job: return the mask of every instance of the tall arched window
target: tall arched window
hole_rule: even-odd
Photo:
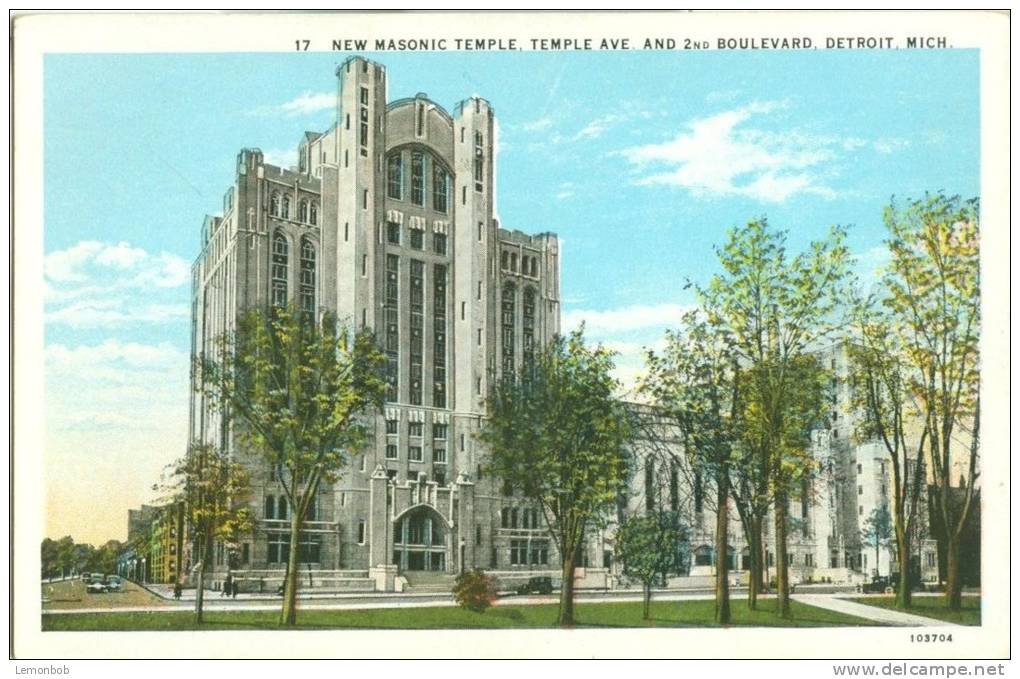
[[[288,518],[288,509],[287,500],[286,496],[282,495],[277,498],[277,519],[284,520]]]
[[[280,196],[279,192],[274,191],[271,195],[270,200],[270,214],[273,216],[280,216]]]
[[[264,518],[267,519],[275,519],[275,497],[272,495],[268,495],[265,497]]]
[[[282,198],[281,207],[281,216],[289,219],[291,216],[291,200],[290,196],[285,194]]]
[[[301,309],[308,313],[314,313],[315,307],[316,251],[309,239],[303,238],[301,242],[300,259],[300,301]]]
[[[303,223],[307,223],[309,219],[309,205],[308,201],[303,199],[299,204],[299,220]]]
[[[285,236],[278,231],[274,236],[272,246],[272,277],[271,288],[272,305],[280,307],[284,307],[287,303],[288,293],[287,289],[288,283],[288,244]]]
[[[318,208],[317,203],[313,201],[310,205],[309,219],[309,223],[313,225],[317,225],[317,218]]]
[[[522,322],[522,355],[525,374],[530,373],[534,362],[534,347],[536,312],[536,294],[534,288],[530,287],[525,288],[523,297]]]
[[[514,284],[508,284],[503,288],[502,295],[502,365],[504,378],[513,376],[515,368],[515,355],[514,348],[516,304],[516,290]]]

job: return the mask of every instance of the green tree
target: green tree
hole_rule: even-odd
[[[852,315],[852,339],[847,343],[850,367],[851,403],[858,416],[855,437],[860,442],[879,441],[886,452],[891,469],[892,523],[900,566],[897,607],[908,608],[911,604],[910,577],[909,569],[911,537],[916,534],[924,520],[919,514],[919,504],[925,485],[923,457],[928,433],[922,426],[919,437],[910,435],[918,420],[909,378],[911,368],[892,315],[873,297],[854,299]]]
[[[116,560],[122,549],[123,544],[116,540],[109,540],[91,553],[86,564],[90,571],[105,574],[112,574],[116,572]]]
[[[887,505],[883,503],[874,508],[861,529],[861,539],[863,543],[875,548],[875,569],[877,574],[879,566],[881,548],[888,546],[893,535],[892,519]],[[901,561],[901,571],[909,571],[909,567],[903,567],[904,562],[909,566],[909,555],[907,561]]]
[[[616,555],[623,560],[623,574],[641,580],[643,587],[643,617],[647,620],[650,616],[651,588],[656,582],[679,569],[683,531],[677,513],[659,511],[648,514],[633,514],[618,526],[615,536]]]
[[[736,355],[726,340],[726,335],[705,321],[702,313],[694,311],[683,316],[680,330],[666,332],[666,347],[661,354],[649,353],[647,359],[648,373],[640,388],[642,392],[650,396],[661,412],[678,425],[684,442],[684,452],[691,467],[697,471],[698,478],[711,478],[716,491],[715,551],[721,555],[727,554],[729,542],[729,514],[731,459],[737,441],[741,411],[738,386],[740,372],[736,363]],[[726,558],[718,558],[716,568],[716,622],[723,624],[731,622],[729,584]]]
[[[463,572],[457,576],[453,590],[454,598],[460,606],[474,612],[481,613],[488,609],[498,597],[498,593],[496,580],[482,571],[477,569]]]
[[[710,323],[723,333],[745,375],[741,382],[743,456],[738,468],[745,473],[738,483],[741,495],[752,503],[740,511],[749,512],[749,544],[761,544],[762,509],[770,495],[775,512],[778,612],[783,618],[790,615],[787,564],[787,508],[791,490],[812,467],[809,434],[821,411],[823,372],[812,354],[840,324],[836,314],[845,295],[849,256],[843,228],[833,227],[825,239],[811,243],[805,252],[789,255],[784,232],[773,230],[763,218],[730,231],[726,244],[717,250],[722,269],[699,294]]]
[[[349,458],[363,447],[366,439],[366,420],[379,410],[386,390],[382,372],[385,360],[369,330],[353,333],[328,314],[319,322],[292,306],[251,312],[240,318],[236,331],[222,338],[216,355],[200,358],[203,390],[231,422],[237,424],[234,435],[263,457],[281,483],[290,509],[290,543],[280,624],[295,625],[298,564],[303,523],[322,483],[335,484]]]
[[[961,536],[971,511],[978,472],[980,405],[980,358],[979,354],[980,312],[979,207],[977,199],[966,200],[940,193],[909,202],[902,209],[893,204],[886,209],[884,219],[889,232],[888,245],[891,257],[887,275],[883,279],[888,307],[909,367],[906,383],[926,436],[927,455],[936,492],[933,509],[946,555],[946,594],[948,606],[955,611],[961,607],[960,552]]]
[[[621,402],[613,396],[619,384],[611,375],[614,354],[600,346],[593,348],[586,346],[582,329],[556,339],[536,353],[533,365],[527,367],[522,377],[506,376],[494,386],[487,403],[488,413],[479,437],[490,449],[489,470],[511,488],[540,506],[562,561],[562,580],[558,624],[571,625],[574,621],[574,562],[583,547],[586,531],[604,525],[628,476],[629,464],[626,452],[630,429],[629,417]]]
[[[183,516],[195,548],[197,580],[196,584],[195,615],[196,622],[201,623],[203,619],[205,576],[212,561],[215,541],[220,539],[229,550],[237,545],[241,537],[252,532],[256,523],[246,501],[250,495],[250,483],[246,468],[237,460],[213,446],[196,442],[192,444],[186,456],[170,466],[172,471],[169,482],[163,486],[168,493],[166,500],[170,511],[179,506],[183,507]]]

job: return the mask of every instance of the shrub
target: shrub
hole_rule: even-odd
[[[460,606],[479,613],[483,612],[490,607],[497,597],[496,579],[479,570],[475,569],[461,574],[456,579],[453,591],[455,599]]]

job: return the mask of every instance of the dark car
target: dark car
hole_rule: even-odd
[[[870,582],[862,584],[861,591],[864,593],[884,593],[893,586],[888,576],[876,576]]]
[[[517,588],[517,593],[522,595],[531,594],[550,594],[553,590],[552,579],[547,576],[539,576],[531,578],[524,584]]]

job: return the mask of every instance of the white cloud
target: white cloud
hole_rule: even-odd
[[[690,308],[679,304],[665,303],[653,305],[636,305],[603,311],[589,310],[568,310],[563,314],[561,324],[564,329],[569,330],[576,328],[584,321],[587,332],[593,335],[601,335],[639,330],[656,327],[661,327],[678,322],[680,317]]]
[[[289,168],[297,165],[297,150],[294,148],[288,148],[280,149],[268,149],[263,151],[264,162],[277,167],[284,168]]]
[[[741,196],[764,202],[781,202],[800,194],[834,197],[837,193],[823,182],[827,164],[837,159],[840,153],[851,153],[866,147],[880,153],[890,153],[906,144],[901,140],[885,139],[874,142],[859,138],[805,134],[799,130],[766,131],[750,126],[757,120],[787,106],[787,102],[756,102],[692,121],[670,141],[627,148],[620,152],[641,174],[635,181],[640,185],[665,185],[687,189],[693,196],[710,198]]]
[[[545,116],[536,120],[523,124],[523,129],[526,131],[540,131],[549,128],[554,122],[552,118],[548,116]]]
[[[95,241],[81,241],[73,246],[47,254],[44,259],[44,279],[47,322],[80,327],[108,326],[134,322],[163,323],[188,318],[187,306],[180,289],[190,281],[191,266],[182,258],[167,252],[153,254],[125,242],[112,244]]]
[[[249,115],[262,116],[283,116],[288,117],[307,116],[333,109],[336,105],[336,93],[305,91],[288,101],[281,104],[259,106],[249,110]]]

